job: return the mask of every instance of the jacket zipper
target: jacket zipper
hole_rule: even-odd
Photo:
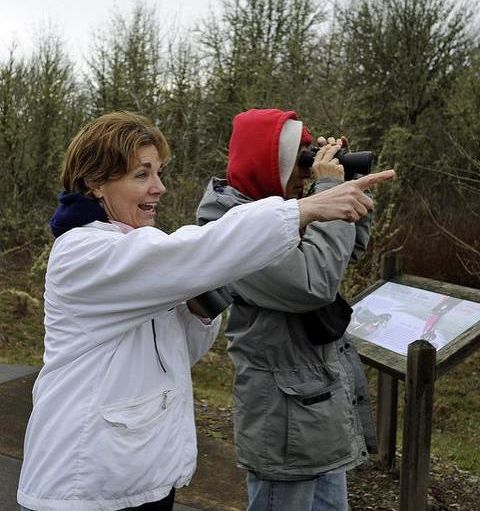
[[[168,407],[167,406],[168,393],[172,391],[168,390],[165,390],[163,393],[163,396],[161,408],[164,410]]]
[[[164,373],[166,373],[167,372],[163,363],[160,356],[157,344],[157,340],[155,326],[154,319],[151,320],[153,336],[155,349],[159,363]]]

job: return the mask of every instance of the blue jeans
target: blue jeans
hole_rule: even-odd
[[[263,480],[256,477],[254,473],[248,471],[247,480],[247,486],[249,502],[248,511],[348,511],[348,505],[346,475],[345,471],[322,474],[315,479],[304,481],[279,481]]]

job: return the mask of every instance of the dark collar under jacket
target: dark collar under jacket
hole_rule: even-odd
[[[88,224],[94,221],[99,221],[108,223],[109,221],[104,209],[102,208],[97,199],[89,197],[80,193],[75,193],[63,191],[59,196],[59,200],[60,204],[50,221],[50,228],[55,238],[59,237],[70,229]]]

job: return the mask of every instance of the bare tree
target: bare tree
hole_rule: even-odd
[[[113,110],[132,110],[154,115],[163,100],[166,66],[164,61],[162,28],[167,32],[167,27],[161,27],[156,10],[138,2],[128,16],[116,10],[112,15],[111,19],[95,38],[91,57],[87,63],[87,82],[94,115]]]

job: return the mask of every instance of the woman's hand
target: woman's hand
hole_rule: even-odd
[[[317,141],[320,148],[315,157],[312,167],[312,174],[315,179],[319,179],[323,177],[334,177],[344,181],[344,170],[343,166],[339,164],[339,160],[333,156],[342,148],[342,139],[336,139],[329,137],[327,141],[324,137],[319,137]]]
[[[373,209],[373,200],[363,192],[377,183],[393,179],[396,175],[394,170],[387,170],[378,173],[367,175],[355,180],[349,181],[319,193],[298,200],[300,215],[300,226],[301,228],[314,221],[344,220],[350,222],[356,222],[362,217],[368,214],[368,211]]]

